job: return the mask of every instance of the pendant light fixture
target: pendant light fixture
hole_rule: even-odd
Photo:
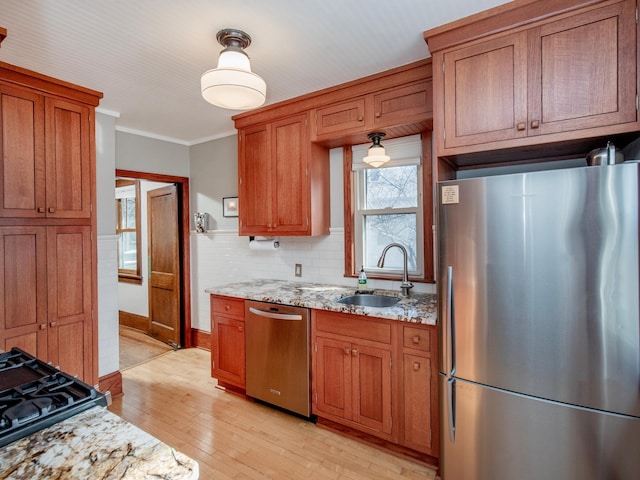
[[[380,143],[381,139],[387,134],[380,132],[368,133],[368,138],[373,142],[371,146],[368,150],[368,155],[364,157],[363,161],[372,166],[376,168],[384,164],[390,160],[390,157],[386,153],[384,147]]]
[[[234,110],[247,110],[261,106],[266,100],[266,84],[262,78],[251,71],[249,58],[243,50],[251,44],[251,37],[243,31],[232,29],[222,29],[215,35],[219,43],[225,47],[219,54],[217,68],[205,72],[201,78],[201,93],[205,100],[219,107]]]

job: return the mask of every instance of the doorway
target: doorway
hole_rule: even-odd
[[[116,169],[116,178],[124,178],[146,182],[159,183],[161,188],[154,188],[149,196],[147,207],[149,218],[154,218],[140,228],[147,228],[146,234],[153,238],[155,231],[156,242],[149,241],[150,248],[142,252],[149,260],[148,266],[140,275],[145,278],[145,287],[149,290],[148,316],[146,317],[123,311],[119,304],[121,326],[132,327],[143,331],[175,348],[192,346],[190,287],[189,187],[188,178]],[[170,242],[165,241],[167,232],[176,240],[174,245]],[[171,206],[175,201],[175,209]]]

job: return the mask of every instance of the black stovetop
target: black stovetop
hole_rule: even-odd
[[[14,347],[8,352],[0,353],[0,447],[33,433],[95,406],[100,405],[107,406],[106,396],[80,380],[57,369],[19,349]]]

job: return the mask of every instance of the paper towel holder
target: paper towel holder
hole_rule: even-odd
[[[272,241],[273,243],[274,248],[279,248],[280,244],[278,240],[273,237],[269,237],[259,236],[258,237],[254,236],[249,236],[249,243],[253,242],[254,241]]]

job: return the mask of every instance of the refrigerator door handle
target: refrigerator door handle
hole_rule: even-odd
[[[446,314],[444,319],[446,348],[445,367],[445,371],[448,376],[452,376],[455,375],[456,366],[455,349],[455,323],[454,300],[453,267],[448,265],[447,269],[446,286]]]
[[[455,420],[456,412],[455,385],[455,378],[449,378],[447,381],[447,406],[448,422],[450,443],[455,443],[455,436],[456,424]]]

